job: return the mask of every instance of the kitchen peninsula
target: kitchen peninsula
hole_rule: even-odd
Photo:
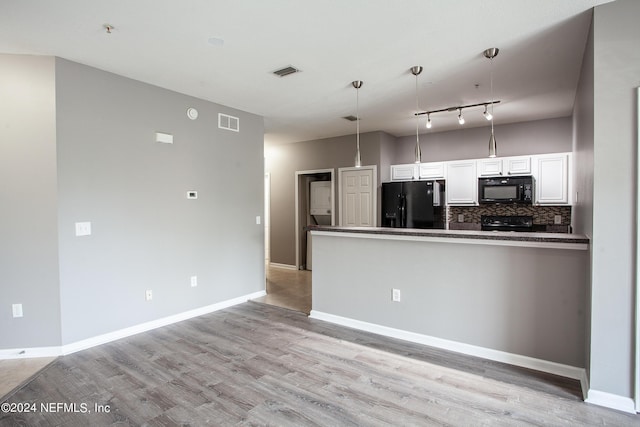
[[[582,235],[545,233],[521,233],[454,230],[330,227],[310,227],[313,237],[313,288],[311,317],[369,331],[581,380],[585,381],[589,244],[589,240]]]

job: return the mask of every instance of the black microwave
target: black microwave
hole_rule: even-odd
[[[479,178],[478,187],[478,199],[480,204],[499,203],[508,203],[529,204],[533,204],[533,183],[534,181],[532,176],[518,176],[516,177],[501,177]]]

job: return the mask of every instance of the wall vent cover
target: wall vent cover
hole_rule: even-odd
[[[222,129],[239,132],[239,118],[221,113],[218,113],[218,127]]]
[[[353,121],[351,122],[358,120],[356,116],[351,115],[343,117],[345,119],[349,121]]]
[[[292,66],[288,66],[281,69],[272,72],[276,75],[282,77],[299,72],[300,72],[300,70]]]

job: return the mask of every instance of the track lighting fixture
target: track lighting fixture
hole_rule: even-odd
[[[358,168],[362,166],[360,150],[360,146],[359,123],[359,90],[362,86],[363,82],[358,80],[351,83],[356,90],[356,149],[355,162],[355,167]]]
[[[488,110],[488,106],[493,107],[493,104],[497,104],[501,102],[500,100],[492,100],[494,101],[481,102],[481,103],[453,106],[441,109],[421,112],[416,113],[416,116],[427,115],[427,119],[426,126],[429,130],[433,126],[430,117],[431,113],[452,112],[458,112],[458,120],[461,125],[465,123],[465,120],[462,113],[462,110],[477,107],[484,107],[485,111],[482,115],[488,120],[492,120],[493,116],[491,112]]]
[[[486,120],[491,121],[493,117],[493,116],[487,109],[487,105],[485,105],[485,109],[483,113],[484,117],[485,115]]]

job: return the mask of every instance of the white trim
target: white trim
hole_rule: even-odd
[[[287,264],[283,264],[270,262],[269,265],[271,267],[286,269],[291,270],[297,270],[296,266]]]
[[[257,292],[184,312],[147,322],[75,342],[57,347],[49,347],[16,349],[0,350],[0,359],[10,359],[40,357],[53,357],[69,354],[140,333],[213,312],[239,304],[243,303],[249,300],[261,297],[266,295],[266,291],[262,290]]]
[[[369,232],[363,233],[352,232],[313,230],[313,235],[319,235],[337,237],[344,237],[368,239],[411,241],[416,241],[483,245],[523,247],[580,250],[588,250],[589,245],[585,243],[575,243],[556,241],[531,241],[513,240],[481,239],[475,238],[471,235],[468,237],[446,237],[447,232],[450,234],[466,230],[447,230],[442,233],[437,233],[441,230],[429,230],[429,232],[436,235],[431,236],[425,235],[374,233]],[[444,234],[441,236],[436,234]]]
[[[585,369],[521,355],[506,352],[472,345],[421,334],[379,325],[317,311],[312,309],[309,317],[352,328],[403,340],[469,355],[549,373],[569,378],[580,380],[582,385],[585,385],[586,375]]]
[[[640,86],[637,89],[637,97],[636,108],[638,116],[636,125],[637,129],[637,140],[636,151],[637,153],[636,164],[636,231],[635,237],[636,241],[635,271],[635,294],[636,298],[635,305],[635,386],[635,406],[636,412],[640,412],[640,229],[637,224],[640,224],[640,170],[638,169],[640,166]]]
[[[18,359],[31,358],[52,357],[56,357],[61,355],[61,347],[57,346],[52,346],[50,347],[36,347],[24,348],[4,349],[0,350],[0,360]]]
[[[294,205],[295,213],[294,211],[295,234],[295,260],[296,270],[302,267],[300,261],[300,229],[301,231],[299,215],[300,211],[299,202],[300,204],[299,195],[299,182],[300,176],[309,175],[313,175],[321,173],[330,173],[331,181],[331,196],[332,200],[331,215],[331,225],[335,225],[335,212],[336,208],[335,191],[335,171],[332,167],[328,169],[321,169],[297,171],[295,172],[294,193]]]
[[[636,413],[634,401],[632,398],[617,395],[592,389],[588,390],[588,396],[585,402],[592,404],[618,410],[625,412],[634,414]]]

